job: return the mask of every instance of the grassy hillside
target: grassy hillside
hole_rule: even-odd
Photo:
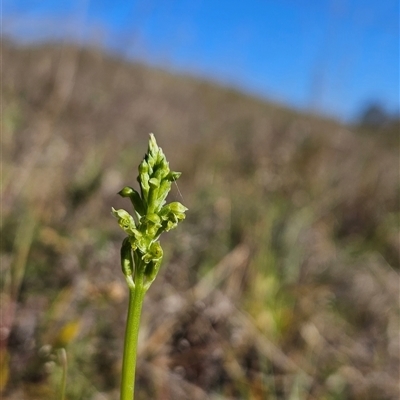
[[[166,255],[163,268],[145,300],[141,329],[137,389],[137,399],[355,399],[398,399],[399,337],[398,147],[381,135],[354,131],[337,122],[299,113],[207,82],[171,74],[109,57],[98,50],[56,45],[23,48],[4,42],[2,52],[2,212],[1,224],[2,322],[0,366],[4,399],[54,399],[61,373],[55,349],[66,346],[68,358],[68,399],[117,399],[128,293],[119,266],[119,247],[123,236],[109,210],[129,205],[115,194],[124,186],[136,183],[137,167],[146,150],[149,132],[154,132],[173,169],[184,172],[172,194],[189,208],[186,222],[162,240]]]

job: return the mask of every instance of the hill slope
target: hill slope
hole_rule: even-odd
[[[7,398],[44,398],[57,387],[58,368],[49,373],[49,346],[69,346],[69,399],[93,398],[100,393],[109,399],[117,398],[126,294],[118,258],[121,235],[108,210],[128,205],[114,194],[124,186],[135,184],[137,166],[144,153],[149,131],[155,133],[174,169],[184,172],[172,197],[183,196],[189,217],[177,232],[164,239],[167,257],[161,275],[152,288],[144,309],[137,398],[188,398],[287,399],[296,392],[301,399],[397,399],[398,343],[398,153],[378,136],[357,134],[336,122],[302,114],[194,78],[182,77],[113,58],[97,50],[65,46],[18,47],[3,43],[2,230],[2,260],[7,326],[12,332],[2,341],[2,370],[12,377],[5,388]]]

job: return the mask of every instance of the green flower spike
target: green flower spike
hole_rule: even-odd
[[[134,382],[136,362],[136,352],[141,310],[145,294],[157,275],[162,262],[163,252],[159,240],[161,234],[174,228],[184,219],[187,208],[178,202],[166,203],[166,198],[171,188],[171,184],[179,178],[182,173],[172,171],[161,148],[157,144],[154,134],[150,134],[148,151],[139,167],[139,174],[137,178],[140,188],[140,193],[133,188],[128,186],[124,187],[118,194],[123,197],[129,198],[133,207],[133,216],[123,209],[116,210],[112,207],[112,213],[116,218],[121,228],[128,236],[124,239],[121,249],[121,266],[129,288],[129,308],[125,336],[120,400],[132,400],[134,396]]]

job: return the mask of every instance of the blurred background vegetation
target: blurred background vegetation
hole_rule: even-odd
[[[354,123],[345,125],[333,119],[294,110],[203,80],[171,73],[113,56],[98,48],[63,44],[20,45],[2,38],[2,137],[1,284],[0,389],[4,400],[55,399],[62,373],[56,349],[66,348],[68,360],[67,399],[118,400],[124,328],[128,292],[119,265],[119,247],[124,236],[110,212],[111,206],[125,208],[129,203],[115,194],[125,185],[136,185],[137,167],[146,150],[149,132],[154,132],[173,169],[184,173],[170,196],[188,206],[187,220],[162,240],[165,256],[163,268],[145,300],[139,344],[137,399],[238,399],[393,400],[399,397],[399,213],[398,144],[399,120],[377,103],[368,104]]]

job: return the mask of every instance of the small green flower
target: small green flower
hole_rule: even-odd
[[[112,207],[112,213],[118,220],[118,222],[121,228],[129,235],[135,235],[136,226],[133,218],[128,212],[122,209],[116,210]]]
[[[163,255],[163,251],[159,242],[153,242],[150,247],[148,253],[144,254],[142,258],[145,263],[147,264],[151,262],[152,261],[157,262],[161,260]]]

